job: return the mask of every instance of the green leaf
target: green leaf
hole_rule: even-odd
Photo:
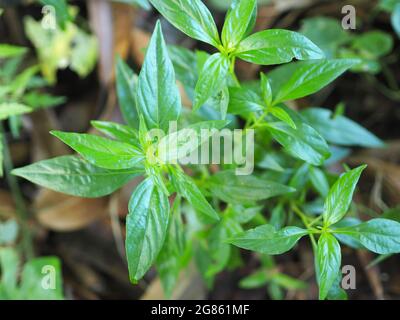
[[[236,56],[241,59],[255,64],[268,65],[280,64],[289,62],[293,59],[302,60],[320,59],[324,58],[323,52],[312,42],[304,36],[298,33],[292,31],[277,29],[270,30],[265,30],[251,35],[242,41],[240,43],[235,53]]]
[[[234,1],[231,7],[226,16],[221,36],[223,44],[225,48],[235,48],[238,43],[242,40],[246,33],[252,21],[252,15],[257,6],[257,0],[241,0],[239,1]]]
[[[156,260],[156,265],[157,271],[163,286],[164,291],[167,297],[170,298],[173,290],[178,280],[179,273],[182,267],[186,264],[189,248],[186,238],[185,227],[182,220],[180,208],[180,198],[178,197],[174,202],[171,212],[171,218],[169,222],[166,238],[162,249]]]
[[[96,64],[98,56],[98,48],[99,46],[96,37],[83,31],[75,26],[76,28],[76,32],[72,41],[73,41],[70,45],[70,62],[69,67],[74,71],[82,78],[87,76],[94,68]],[[69,40],[65,40],[66,43]],[[57,42],[55,45],[57,46]]]
[[[226,86],[225,86],[220,93],[217,99],[217,103],[219,106],[219,110],[221,115],[221,119],[224,120],[226,119],[227,113],[229,106],[229,102],[230,98],[229,93],[229,88]]]
[[[288,290],[299,290],[306,289],[308,285],[304,282],[300,280],[291,277],[285,274],[279,273],[274,273],[272,277],[273,282],[284,288]]]
[[[318,240],[316,263],[317,261],[317,274],[319,286],[319,299],[324,300],[335,281],[338,276],[340,270],[341,260],[341,249],[339,243],[333,235],[323,232]]]
[[[382,147],[384,144],[379,138],[350,119],[344,116],[340,115],[333,116],[332,111],[320,108],[307,108],[301,113],[305,120],[314,128],[329,142],[337,145],[350,146],[358,146],[374,148],[375,147]]]
[[[2,102],[4,103],[0,103],[0,120],[4,120],[10,117],[11,116],[19,115],[31,112],[32,110],[31,108],[25,105],[19,103],[11,102]]]
[[[235,221],[225,216],[221,221],[212,228],[208,236],[209,248],[209,254],[211,258],[211,264],[208,266],[206,274],[209,278],[210,277],[214,276],[228,267],[229,260],[231,256],[231,246],[225,241],[230,237],[237,233],[243,231],[239,224]]]
[[[400,0],[380,0],[378,4],[378,7],[383,10],[387,12],[391,12],[394,11],[395,7],[399,2],[400,4]]]
[[[15,79],[11,82],[10,87],[12,94],[13,97],[16,98],[20,97],[23,94],[27,87],[29,83],[37,72],[39,71],[39,67],[35,65],[26,69],[15,77]]]
[[[343,28],[339,20],[333,18],[323,17],[312,17],[314,18],[309,18],[302,21],[302,26],[299,32],[315,43],[317,46],[323,50],[327,58],[333,58],[337,56],[337,52],[340,46],[345,44],[351,40],[351,35],[345,30]]]
[[[229,69],[229,59],[220,53],[215,53],[207,59],[205,63],[199,76],[199,78],[195,88],[195,96],[194,100],[193,109],[196,110],[200,108],[208,99],[215,95],[226,85],[227,77]]]
[[[283,172],[286,170],[281,166],[282,155],[275,152],[268,152],[257,164],[257,166],[263,169],[268,169],[279,172]]]
[[[283,109],[279,107],[273,107],[269,109],[269,112],[275,117],[289,125],[291,128],[296,130],[297,128],[295,123],[287,112]]]
[[[139,76],[138,87],[138,95],[137,99],[139,111],[143,114],[148,129],[158,128],[167,132],[169,125],[169,121],[176,121],[181,111],[181,101],[179,92],[175,82],[175,75],[172,63],[168,55],[167,49],[162,32],[160,23],[158,21],[148,47],[143,66]]]
[[[128,169],[137,166],[144,158],[144,156],[139,149],[132,145],[122,142],[116,141],[93,135],[63,132],[59,131],[51,131],[51,134],[58,138],[81,155],[92,164],[102,168],[115,170],[124,169]]]
[[[190,90],[193,91],[198,78],[197,67],[198,69],[197,56],[199,53],[199,51],[194,52],[190,50],[183,47],[168,45],[168,50],[170,58],[173,64],[176,75],[177,80],[181,82],[185,86],[185,90],[188,91]],[[203,53],[209,56],[207,53],[201,52]],[[189,91],[188,95],[192,94]]]
[[[201,0],[150,0],[153,6],[174,26],[190,37],[210,44],[217,47],[220,43],[217,27],[210,12]]]
[[[387,219],[373,219],[371,220],[357,225],[335,229],[334,232],[341,235],[345,235],[350,237],[361,243],[367,249],[378,254],[400,253],[400,223]]]
[[[24,103],[33,109],[47,108],[56,106],[62,104],[66,101],[66,98],[61,96],[54,96],[43,93],[35,92],[34,91],[24,94],[24,95],[22,99],[23,103]]]
[[[236,114],[245,116],[249,113],[261,111],[265,108],[265,104],[259,95],[250,88],[243,86],[241,87],[229,87],[229,94],[230,98],[229,100],[228,113],[232,114]]]
[[[372,31],[361,34],[353,40],[352,47],[357,50],[361,55],[367,59],[377,59],[381,57],[386,55],[392,51],[393,47],[393,41],[392,37],[388,34],[384,32],[380,31]]]
[[[138,168],[127,170],[110,170],[104,169],[94,166],[88,162],[75,156],[62,156],[56,158],[45,160],[20,168],[12,170],[12,174],[19,176],[37,184],[55,191],[65,193],[70,195],[90,198],[94,198],[104,196],[110,194],[141,173],[143,173],[143,169]]]
[[[310,170],[310,179],[312,184],[317,192],[324,198],[328,195],[329,189],[329,184],[325,174],[322,170],[316,167],[311,167]]]
[[[267,224],[249,230],[239,234],[228,240],[230,243],[244,249],[270,255],[282,254],[290,250],[298,242],[300,238],[307,234],[307,230],[296,227],[287,227],[277,231],[273,226]]]
[[[0,248],[0,266],[1,274],[0,289],[5,292],[6,297],[9,299],[15,299],[17,284],[18,271],[19,259],[17,254],[15,250],[10,248]]]
[[[280,106],[290,117],[296,126],[296,130],[285,122],[277,122],[269,123],[267,128],[272,135],[274,139],[278,141],[286,150],[290,154],[311,164],[318,166],[323,164],[326,159],[330,156],[330,151],[326,142],[315,129],[310,126],[304,121],[302,117],[292,110],[284,106]]]
[[[252,289],[261,287],[265,285],[271,280],[271,276],[264,270],[260,270],[240,280],[239,284],[240,288],[247,289]]]
[[[261,206],[254,206],[248,207],[241,205],[231,205],[226,214],[227,215],[240,224],[242,224],[250,222],[255,216],[261,212],[263,207]]]
[[[17,299],[26,300],[59,300],[63,299],[63,290],[61,266],[60,260],[56,257],[39,257],[41,258],[36,258],[29,261],[24,265],[21,277],[20,291]]]
[[[339,270],[338,275],[336,278],[336,279],[332,285],[326,297],[326,299],[331,300],[348,300],[348,297],[346,291],[342,288],[341,284],[342,280],[342,274],[341,270]]]
[[[345,234],[339,233],[334,233],[334,236],[342,243],[352,248],[357,249],[364,249],[364,248],[357,239],[355,239],[352,237]],[[352,217],[346,217],[344,218],[334,225],[332,227],[333,230],[355,226],[361,224],[362,222],[360,219]]]
[[[138,148],[141,148],[138,135],[138,131],[128,126],[120,124],[114,122],[102,121],[91,121],[91,125],[95,128],[109,137],[133,145]]]
[[[276,69],[269,74],[274,92],[274,104],[285,101],[298,99],[314,93],[318,91],[333,81],[347,70],[359,62],[359,60],[349,59],[334,59],[332,60],[320,60],[299,62],[282,66]]]
[[[169,217],[169,204],[168,197],[156,188],[151,178],[147,178],[136,188],[132,195],[128,206],[129,212],[126,221],[126,252],[128,263],[129,274],[131,282],[135,283],[142,278],[155,261],[163,245],[165,240]]]
[[[273,97],[273,95],[271,85],[269,80],[267,76],[263,73],[261,73],[261,91],[263,99],[267,107],[270,107],[272,103]]]
[[[400,38],[400,2],[398,3],[397,3],[391,16],[391,21],[393,28],[395,31],[398,37]]]
[[[235,174],[235,170],[225,170],[217,173],[209,178],[206,184],[207,187],[213,195],[226,202],[234,204],[252,204],[257,201],[293,192],[296,190],[273,181],[266,180],[252,175],[245,176],[241,175],[239,176]]]
[[[44,5],[48,5],[54,8],[55,9],[56,17],[56,21],[59,26],[63,29],[65,28],[67,22],[72,20],[72,19],[69,13],[67,2],[66,0],[40,0],[40,2]]]
[[[339,221],[344,217],[348,210],[352,200],[354,191],[359,179],[362,172],[366,167],[366,165],[363,165],[347,172],[340,176],[340,177],[335,183],[330,190],[325,200],[323,217],[325,225],[329,226]]]
[[[225,127],[230,122],[223,120],[217,120],[213,121],[206,121],[197,123],[188,127],[172,133],[162,138],[159,143],[157,155],[161,162],[165,164],[176,164],[181,159],[188,156],[211,137],[216,131]]]
[[[137,107],[136,99],[137,77],[134,73],[124,61],[118,56],[117,58],[116,75],[116,88],[120,109],[125,122],[134,128],[138,127],[139,123]]]
[[[0,58],[2,59],[14,57],[19,56],[25,53],[26,53],[27,49],[24,47],[17,46],[6,44],[0,44]]]
[[[193,207],[197,212],[203,215],[206,221],[215,221],[219,220],[218,214],[208,202],[191,177],[184,174],[180,169],[176,168],[170,168],[171,176],[171,181],[174,187],[180,195],[186,199]]]

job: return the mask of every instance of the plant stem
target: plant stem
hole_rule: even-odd
[[[22,247],[26,259],[30,259],[34,256],[32,240],[31,232],[30,232],[28,224],[28,211],[24,200],[16,177],[11,174],[13,167],[12,159],[8,145],[6,139],[3,124],[0,120],[0,133],[2,137],[3,141],[4,165],[6,178],[12,194],[12,196],[16,206],[16,213],[21,227],[22,241],[21,239]]]
[[[261,116],[256,119],[253,123],[248,129],[255,129],[263,125],[267,125],[268,124],[263,124],[264,118],[268,115],[269,111],[267,110],[265,110]]]
[[[308,221],[308,217],[294,204],[291,205],[292,209],[301,219],[303,223],[309,231],[314,231],[318,232],[320,231],[312,227],[314,221],[316,221],[316,218],[313,222],[309,223]],[[317,243],[315,239],[314,234],[310,232],[309,235],[312,245],[314,253],[316,252],[317,248]]]
[[[236,86],[240,88],[241,86],[240,82],[237,77],[235,73],[235,61],[236,61],[235,57],[233,57],[230,62],[230,65],[229,70],[232,77]]]

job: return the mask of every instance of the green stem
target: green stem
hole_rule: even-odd
[[[21,241],[24,254],[26,259],[31,259],[34,255],[31,233],[28,224],[28,211],[20,188],[17,180],[15,176],[10,173],[13,169],[13,165],[11,156],[10,151],[6,139],[3,124],[0,120],[0,135],[2,136],[3,142],[4,165],[6,178],[12,194],[12,196],[16,206],[16,213],[21,227],[22,239]]]
[[[267,124],[263,124],[262,122],[266,119],[264,119],[267,115],[270,112],[267,110],[265,110],[261,116],[256,119],[253,123],[248,129],[255,129],[261,126],[267,126]]]
[[[235,64],[236,58],[234,57],[232,58],[231,58],[229,70],[232,77],[234,81],[236,86],[239,87],[241,87],[240,81],[238,79],[235,73]]]
[[[314,253],[316,253],[317,247],[317,243],[314,236],[314,233],[320,233],[320,230],[313,228],[312,226],[316,221],[318,219],[314,219],[310,224],[308,221],[308,217],[294,204],[292,204],[292,210],[299,216],[303,223],[305,225],[309,232],[309,236],[311,241]]]

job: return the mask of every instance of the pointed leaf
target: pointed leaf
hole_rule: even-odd
[[[214,221],[219,220],[218,214],[208,202],[191,177],[187,176],[181,170],[177,169],[171,169],[171,180],[174,187],[180,195],[186,199],[193,207],[196,211],[204,216],[205,220],[209,220]]]
[[[141,148],[138,135],[138,131],[128,126],[117,123],[105,121],[91,121],[91,125],[98,130],[111,138],[133,145],[138,148]]]
[[[25,105],[19,103],[9,102],[11,103],[5,102],[1,103],[0,104],[0,120],[3,120],[9,118],[10,116],[14,116],[23,114],[31,112],[32,110],[31,108]]]
[[[300,62],[279,67],[269,74],[270,80],[271,78],[274,92],[274,103],[275,103],[298,99],[314,93],[318,91],[333,81],[347,70],[358,63],[359,63],[359,60],[349,59],[337,59],[335,60],[320,60]]]
[[[344,217],[348,210],[352,200],[354,191],[359,179],[362,172],[366,167],[366,165],[364,165],[349,171],[343,174],[335,183],[330,190],[326,198],[324,205],[324,209],[323,218],[326,225],[330,225],[334,224],[339,221]]]
[[[139,112],[142,113],[148,129],[158,128],[167,132],[169,125],[169,121],[176,121],[181,111],[181,101],[179,92],[175,80],[175,75],[172,63],[169,57],[166,45],[163,37],[160,22],[157,23],[148,48],[143,66],[139,76],[137,98]]]
[[[358,146],[374,148],[375,147],[382,147],[384,144],[379,138],[355,122],[345,116],[339,115],[334,116],[330,110],[319,108],[307,108],[302,113],[302,115],[309,124],[314,128],[329,142],[337,145],[350,146]]]
[[[229,60],[224,56],[220,53],[215,53],[207,59],[200,74],[198,81],[195,88],[195,97],[194,102],[193,109],[196,110],[202,106],[206,101],[214,95],[218,94],[221,89],[225,86],[227,78],[229,67]]]
[[[157,155],[161,162],[165,164],[176,164],[178,160],[188,156],[211,137],[216,131],[225,127],[230,122],[223,120],[216,120],[212,121],[205,121],[197,123],[163,137],[159,142]]]
[[[126,251],[130,280],[135,283],[144,276],[155,261],[163,245],[165,240],[169,217],[169,204],[168,197],[156,188],[151,178],[147,178],[136,188],[132,195],[128,206],[129,212],[126,221]]]
[[[93,135],[63,132],[57,131],[52,131],[51,134],[55,136],[68,145],[91,163],[101,168],[118,170],[131,168],[137,166],[144,158],[144,156],[139,149],[132,145],[122,142],[116,141]]]
[[[254,251],[265,254],[272,255],[285,253],[295,246],[299,239],[308,233],[307,230],[296,227],[287,227],[277,231],[273,226],[267,224],[249,230],[239,234],[230,239],[229,242],[241,248]]]
[[[253,63],[263,65],[267,65],[280,64],[289,62],[293,59],[302,60],[320,59],[324,58],[324,54],[316,45],[303,35],[292,31],[277,29],[273,29],[269,30],[265,30],[251,35],[242,41],[240,43],[238,48],[234,53],[241,59]]]
[[[62,156],[56,158],[45,160],[20,168],[12,170],[12,174],[19,176],[37,184],[55,191],[81,197],[94,198],[104,196],[110,194],[144,171],[145,170],[139,168],[127,170],[110,170],[104,169],[94,166],[88,162],[75,156]]]
[[[228,48],[234,48],[243,38],[248,30],[249,26],[252,21],[252,14],[256,8],[257,4],[257,0],[242,0],[238,1],[234,1],[231,7],[226,16],[221,36],[223,45]]]
[[[338,276],[340,270],[341,260],[341,250],[340,246],[338,242],[334,236],[328,233],[322,233],[320,238],[319,238],[317,250],[317,256],[316,258],[317,262],[319,289],[319,299],[324,300],[335,281]]]
[[[296,190],[273,181],[265,180],[252,175],[246,176],[243,175],[239,176],[235,174],[235,170],[227,170],[225,171],[220,171],[209,178],[206,185],[207,187],[213,195],[226,202],[236,204],[252,204],[257,201],[267,199],[276,196],[293,192]]]
[[[210,44],[216,47],[218,46],[220,42],[217,28],[210,12],[201,0],[150,0],[153,6],[173,25],[184,33],[193,38]]]
[[[335,229],[335,233],[348,236],[359,242],[369,250],[379,254],[400,253],[400,223],[387,219],[372,219],[372,220],[353,226]]]
[[[117,57],[116,74],[116,88],[119,104],[121,111],[123,117],[126,123],[135,128],[137,128],[139,124],[138,113],[137,108],[136,97],[137,81],[137,77],[134,73],[124,61],[119,57]]]
[[[330,155],[329,148],[325,140],[321,137],[317,131],[307,124],[300,118],[293,117],[294,113],[284,109],[290,115],[296,126],[296,130],[286,123],[280,122],[269,123],[268,128],[274,139],[278,141],[285,148],[288,153],[309,163],[317,166],[321,165]]]

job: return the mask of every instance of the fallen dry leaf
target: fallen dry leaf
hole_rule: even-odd
[[[92,199],[75,197],[55,192],[51,190],[42,189],[38,195],[34,204],[34,208],[36,213],[36,218],[41,225],[51,230],[63,232],[77,230],[85,227],[106,215],[108,211],[108,197]]]

